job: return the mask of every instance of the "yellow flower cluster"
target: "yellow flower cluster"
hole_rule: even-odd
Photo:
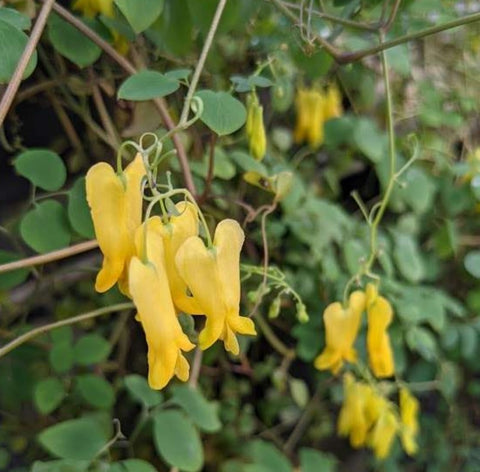
[[[366,446],[371,448],[378,459],[385,459],[388,455],[398,432],[404,449],[409,455],[415,454],[417,450],[416,436],[418,431],[418,413],[419,407],[417,399],[406,388],[402,387],[399,394],[400,418],[397,413],[396,406],[378,392],[371,385],[356,381],[351,373],[346,373],[344,377],[344,402],[339,415],[337,428],[340,435],[349,437],[352,447],[358,448]]]
[[[260,105],[257,95],[253,92],[247,96],[247,115],[245,128],[249,144],[250,152],[255,159],[260,161],[264,158],[266,151],[266,143],[267,145],[263,116],[263,106]]]
[[[186,201],[176,204],[176,214],[168,217],[168,222],[156,215],[142,223],[142,198],[141,183],[146,173],[142,158],[139,153],[120,176],[106,163],[98,163],[89,170],[86,177],[86,191],[99,246],[104,256],[103,265],[97,276],[95,287],[97,291],[104,292],[118,283],[120,290],[132,299],[138,311],[137,320],[141,322],[148,346],[149,384],[154,389],[162,389],[174,375],[184,382],[189,378],[189,365],[183,354],[195,347],[183,332],[177,316],[179,312],[206,316],[205,328],[199,333],[199,347],[205,350],[219,339],[223,341],[226,349],[236,355],[240,351],[235,333],[256,335],[253,320],[239,315],[240,293],[239,260],[245,235],[237,221],[226,219],[217,224],[212,247],[207,247],[198,235],[199,218],[196,206]]]
[[[357,337],[361,322],[362,313],[366,310],[368,323],[367,338],[367,344],[370,366],[375,376],[380,378],[391,377],[394,373],[394,360],[389,336],[387,331],[393,317],[393,310],[388,300],[378,294],[377,288],[372,284],[368,284],[365,292],[358,290],[350,295],[347,307],[343,307],[340,302],[335,302],[328,305],[323,314],[326,332],[326,346],[322,353],[315,359],[315,367],[320,370],[330,370],[335,374],[339,373],[344,361],[355,363],[357,359],[357,354],[354,348],[354,344]]]
[[[297,93],[295,102],[297,117],[296,126],[294,132],[294,138],[296,143],[308,142],[311,148],[315,150],[323,144],[324,140],[324,123],[330,119],[341,116],[342,112],[342,102],[340,93],[338,89],[335,85],[330,85],[325,92],[316,86],[310,89],[304,88],[300,88]]]

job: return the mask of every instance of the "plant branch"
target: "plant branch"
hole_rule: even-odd
[[[133,308],[135,306],[130,302],[126,302],[102,308],[53,323],[47,324],[31,330],[23,334],[0,348],[0,358],[19,346],[40,335],[57,328],[77,323],[97,317],[101,315]]]
[[[387,20],[381,25],[381,29],[383,33],[386,33],[391,27],[397,15],[400,6],[401,0],[395,0],[394,5],[393,5],[389,16]]]
[[[51,262],[69,257],[78,254],[89,251],[99,246],[97,240],[90,240],[65,248],[51,252],[3,264],[0,265],[0,274],[23,268],[30,267]]]
[[[201,75],[208,53],[210,49],[224,9],[226,4],[226,0],[219,0],[217,7],[215,12],[202,50],[194,71],[192,78],[184,103],[179,122],[179,126],[187,122],[190,105]]]
[[[23,76],[30,60],[40,39],[42,33],[44,29],[46,22],[54,4],[54,0],[45,0],[34,26],[30,37],[17,65],[13,75],[4,93],[0,102],[0,125],[1,127],[13,101],[20,85]]]

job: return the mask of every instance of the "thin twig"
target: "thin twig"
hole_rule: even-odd
[[[31,35],[15,69],[14,73],[0,102],[0,125],[1,127],[17,92],[28,64],[32,56],[39,41],[49,15],[54,3],[54,0],[45,0],[32,30]]]
[[[203,352],[198,346],[195,350],[191,370],[189,381],[189,385],[193,388],[197,388],[197,385],[200,372],[201,368],[203,355]]]
[[[187,93],[179,122],[180,125],[187,121],[191,102],[194,94],[209,51],[224,9],[226,4],[226,0],[219,0],[216,10],[214,15],[202,50],[194,71],[190,85]]]
[[[395,0],[394,5],[393,5],[389,16],[387,19],[381,26],[383,33],[385,33],[389,30],[393,23],[397,15],[400,6],[401,0]]]
[[[23,268],[30,267],[55,261],[91,250],[98,246],[98,242],[95,240],[90,240],[69,247],[44,254],[23,259],[0,265],[0,273],[4,273]]]
[[[58,321],[53,323],[47,324],[31,330],[23,334],[0,348],[0,358],[19,346],[40,335],[57,328],[81,322],[105,314],[130,309],[134,307],[133,303],[129,302],[126,302],[102,308],[66,319]]]

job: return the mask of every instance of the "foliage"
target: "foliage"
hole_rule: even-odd
[[[477,141],[479,39],[474,2],[432,1],[355,1],[209,0],[79,0],[56,3],[26,68],[12,108],[2,100],[0,137],[2,197],[0,247],[0,471],[149,472],[166,470],[238,472],[295,471],[477,471],[480,466],[476,405],[480,394],[478,362],[480,321],[480,256],[477,218],[480,206],[480,145]],[[130,302],[115,288],[101,294],[94,291],[94,275],[102,261],[91,240],[95,235],[85,190],[85,172],[99,161],[127,166],[139,149],[151,162],[150,188],[187,189],[206,216],[203,237],[224,217],[238,220],[247,235],[242,254],[242,314],[254,318],[257,338],[239,336],[240,356],[233,356],[216,345],[186,354],[192,369],[189,383],[174,380],[162,391],[151,390],[147,380],[147,344]],[[342,350],[342,375],[316,370],[327,347],[325,315],[336,301],[334,318],[342,315],[352,291],[366,291],[371,282],[394,312],[392,322],[382,332],[391,344],[396,375],[376,378],[381,368],[372,365],[369,330],[372,305],[362,306],[366,313],[349,336],[359,360]],[[0,3],[0,83],[8,85],[46,2],[7,0]],[[353,438],[353,425],[338,421],[342,411],[352,411],[370,395],[388,404],[389,418],[398,430],[387,458],[374,457],[373,421],[359,449],[336,433]],[[180,313],[181,330],[197,345],[204,318]],[[405,439],[406,423],[416,432],[415,404],[419,400],[418,451]],[[165,212],[175,216],[174,198],[164,198]],[[411,417],[400,410],[408,397]]]

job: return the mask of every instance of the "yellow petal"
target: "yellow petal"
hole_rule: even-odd
[[[393,317],[393,310],[388,300],[381,296],[377,296],[374,302],[369,305],[367,309],[368,324],[367,339],[367,343],[370,365],[374,374],[378,377],[391,377],[394,373],[394,365],[393,354],[387,329],[391,322]]]
[[[208,250],[201,239],[197,236],[193,236],[186,240],[177,253],[175,258],[176,266],[180,275],[186,283],[196,301],[199,305],[203,314],[207,317],[205,326],[199,336],[199,345],[202,349],[206,349],[212,345],[221,335],[225,324],[226,313],[216,261],[212,250]]]
[[[141,155],[137,154],[135,158],[125,169],[124,174],[126,181],[126,202],[127,228],[130,236],[133,242],[133,237],[136,230],[140,224],[142,219],[142,208],[143,198],[141,188],[141,182],[146,173],[143,161]]]
[[[148,345],[149,381],[150,388],[159,389],[164,387],[177,372],[182,381],[188,379],[188,371],[184,364],[181,350],[186,351],[192,350],[194,346],[183,332],[177,318],[169,290],[166,272],[162,264],[156,265],[152,263],[144,264],[135,256],[130,262],[130,291],[143,327]],[[152,239],[152,246],[156,248],[162,248],[162,240],[152,232],[147,238],[147,249]],[[161,249],[158,259],[162,260],[163,256]]]
[[[386,405],[374,427],[369,440],[369,444],[372,448],[377,458],[381,460],[385,459],[389,453],[398,428],[398,423],[395,415],[392,411],[387,402],[385,402]]]
[[[331,85],[333,86],[328,87],[325,99],[324,110],[324,117],[325,121],[334,118],[342,116],[342,101],[340,93],[338,89],[335,85]]]
[[[99,246],[104,256],[103,266],[97,277],[95,288],[98,292],[103,292],[111,288],[117,281],[121,275],[130,251],[130,243],[126,225],[126,207],[124,186],[112,167],[106,163],[102,162],[91,167],[86,176],[86,188],[87,200],[90,208],[95,231]]]
[[[418,448],[416,440],[416,436],[419,428],[418,421],[419,401],[405,388],[400,388],[400,402],[401,432],[401,439],[404,450],[410,455],[414,455],[417,451]]]

